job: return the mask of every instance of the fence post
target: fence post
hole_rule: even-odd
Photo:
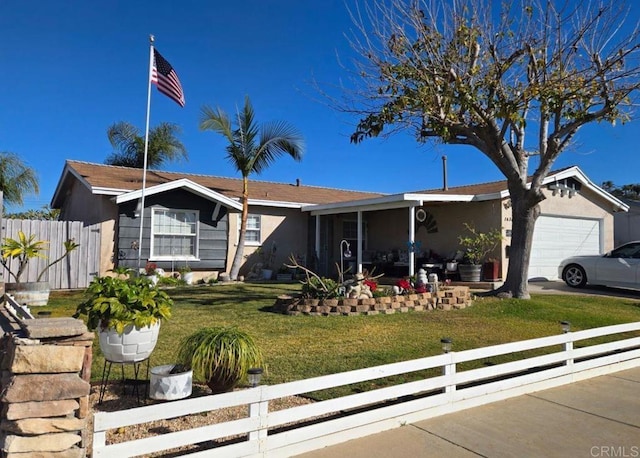
[[[268,411],[268,401],[263,401],[264,397],[264,392],[267,387],[263,385],[249,389],[259,390],[259,401],[249,404],[249,417],[259,417],[259,423],[258,430],[250,432],[248,437],[249,441],[258,441],[258,451],[263,453],[264,441],[267,437],[268,429],[267,419]]]
[[[443,374],[445,377],[445,382],[444,393],[452,395],[456,390],[455,379],[456,369],[456,365],[454,361],[454,352],[447,353],[449,360],[443,367]]]
[[[568,367],[571,373],[573,371],[573,366],[574,362],[573,353],[573,339],[571,331],[571,323],[568,321],[560,321],[561,328],[567,339],[563,346],[563,350],[565,354],[565,360],[564,365]]]

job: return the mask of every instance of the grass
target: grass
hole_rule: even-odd
[[[473,306],[462,310],[398,313],[390,315],[360,316],[289,316],[271,313],[269,309],[277,295],[299,290],[299,285],[266,283],[254,284],[240,284],[174,288],[168,291],[175,303],[172,318],[162,324],[158,344],[151,358],[151,366],[173,363],[178,342],[185,336],[205,326],[235,325],[255,338],[263,350],[268,368],[264,383],[273,384],[439,354],[441,350],[440,339],[445,336],[452,337],[455,351],[551,335],[560,333],[559,320],[571,321],[573,331],[629,322],[640,321],[640,300],[606,297],[547,295],[534,295],[531,300],[477,298]],[[52,316],[71,316],[83,296],[83,292],[52,292],[49,305],[37,310],[52,310]],[[91,379],[99,382],[104,362],[96,338]],[[391,383],[383,380],[377,384]]]

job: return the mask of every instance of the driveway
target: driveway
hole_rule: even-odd
[[[567,286],[565,282],[559,280],[557,281],[530,281],[528,284],[530,294],[558,294],[581,295],[604,296],[627,298],[640,300],[640,291],[606,287],[600,286],[589,286],[582,288],[572,288]]]

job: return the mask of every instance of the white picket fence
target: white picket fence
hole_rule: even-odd
[[[192,456],[241,457],[271,457],[292,456],[429,418],[609,373],[640,366],[640,322],[560,334],[529,340],[445,354],[270,386],[266,385],[234,392],[141,407],[125,411],[96,413],[94,419],[93,457],[116,457],[135,456],[233,436],[243,438],[238,442],[188,454]],[[241,405],[248,405],[247,418],[115,444],[106,445],[106,434],[108,430]],[[277,411],[269,411],[270,403],[276,399],[398,375],[436,368],[436,374],[428,378]],[[480,361],[485,367],[462,370],[460,364]],[[509,362],[487,365],[490,359],[508,354]],[[610,335],[606,344],[586,340]],[[520,352],[538,352],[538,356],[523,357]]]

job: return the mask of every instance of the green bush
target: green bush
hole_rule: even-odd
[[[314,299],[330,299],[339,297],[339,284],[335,281],[329,278],[321,277],[307,277],[309,278],[303,282],[301,293],[302,292],[303,297]]]

